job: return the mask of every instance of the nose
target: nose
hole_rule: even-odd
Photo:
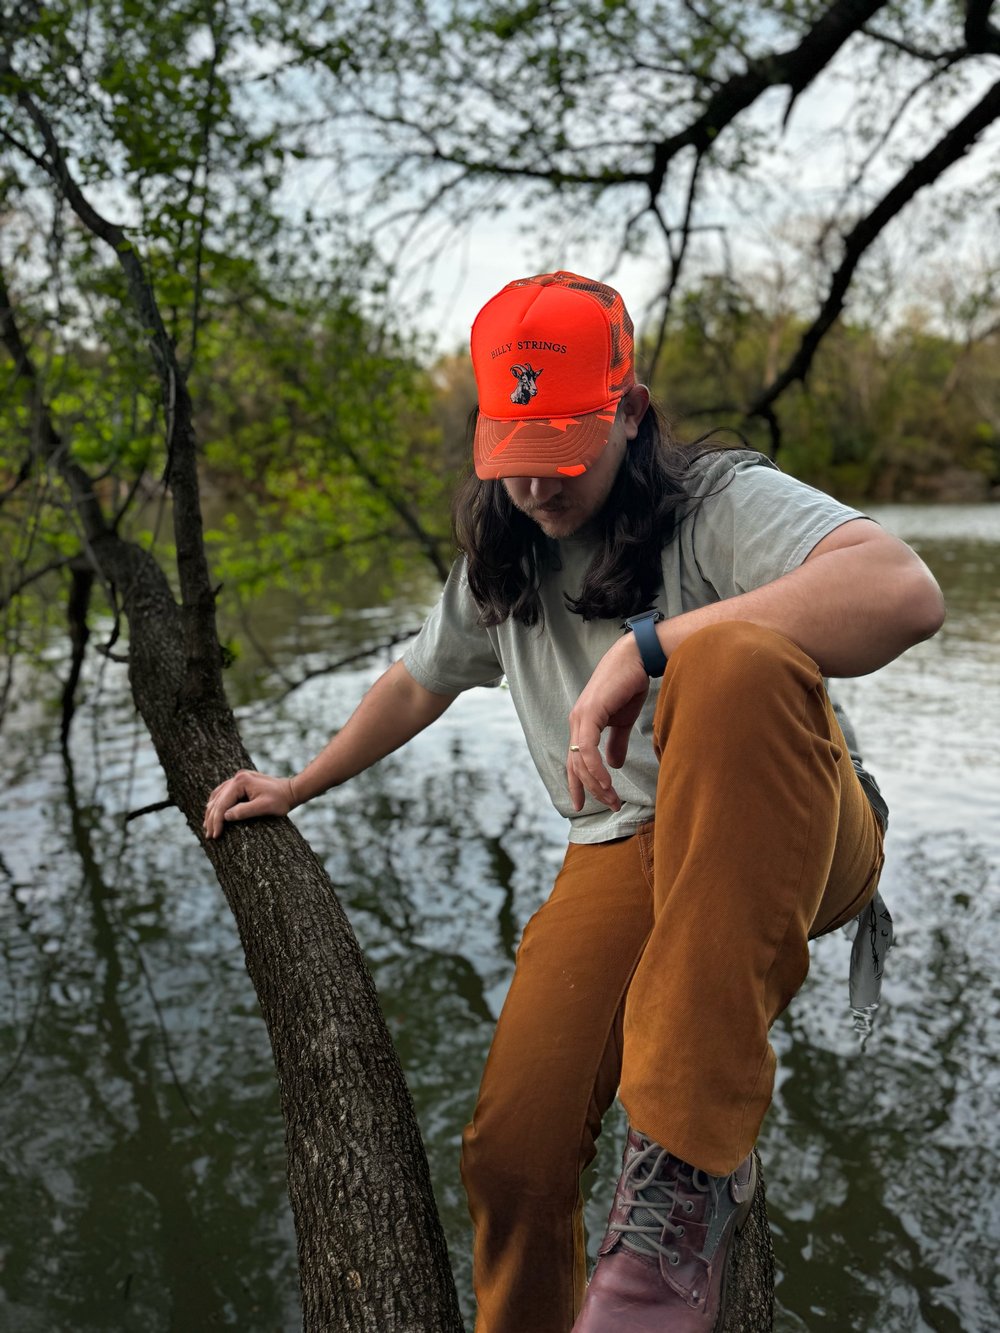
[[[532,501],[538,504],[545,504],[561,491],[563,484],[561,478],[551,477],[532,477],[530,481],[529,491]]]

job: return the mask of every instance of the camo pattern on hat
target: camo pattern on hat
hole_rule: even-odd
[[[474,442],[475,473],[482,479],[519,476],[576,476],[585,472],[601,454],[607,442],[620,399],[634,384],[633,325],[619,293],[609,286],[569,272],[561,271],[512,281],[483,307],[472,326],[471,349],[479,396],[479,413]]]

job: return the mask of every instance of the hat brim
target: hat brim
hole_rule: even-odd
[[[582,475],[594,464],[605,448],[613,426],[619,402],[618,397],[594,412],[570,416],[512,420],[492,418],[479,414],[474,439],[474,463],[477,476],[483,480],[522,476],[537,477]]]

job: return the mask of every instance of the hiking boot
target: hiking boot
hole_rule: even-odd
[[[727,1269],[734,1238],[749,1216],[757,1183],[756,1163],[752,1151],[729,1176],[715,1177],[686,1164],[638,1132],[630,1128],[608,1227],[581,1312],[572,1333],[710,1333],[721,1325],[725,1309]]]

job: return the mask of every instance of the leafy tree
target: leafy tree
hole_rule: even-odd
[[[440,569],[436,534],[424,528],[397,468],[426,430],[417,406],[386,421],[421,380],[412,359],[378,327],[329,255],[321,271],[304,225],[283,231],[273,202],[283,151],[272,128],[240,101],[259,46],[279,40],[291,13],[287,6],[155,6],[128,4],[5,5],[0,16],[0,139],[5,199],[0,270],[0,339],[6,351],[2,408],[2,521],[12,553],[3,594],[10,648],[24,637],[24,592],[58,574],[68,585],[74,659],[65,689],[64,734],[87,640],[92,593],[97,589],[125,642],[132,693],[164,770],[169,797],[198,837],[206,796],[215,784],[249,762],[224,693],[216,614],[217,586],[208,567],[199,489],[202,451],[222,469],[252,471],[265,483],[251,500],[267,518],[277,499],[285,504],[263,558],[296,562],[321,523],[345,552],[403,532]],[[359,949],[323,867],[287,820],[240,827],[206,849],[235,916],[274,1052],[286,1127],[289,1187],[298,1236],[303,1312],[308,1328],[460,1328],[461,1321],[412,1106]],[[173,541],[141,539],[133,524],[138,500],[161,491],[168,496]],[[219,555],[240,582],[239,551]],[[195,422],[216,434],[201,445]],[[419,494],[421,470],[409,472]]]
[[[1000,383],[988,353],[996,334],[987,320],[981,320],[982,339],[959,342],[947,335],[943,311],[912,310],[895,324],[881,327],[840,320],[817,353],[807,387],[794,389],[784,398],[785,466],[803,479],[846,495],[887,499],[932,497],[946,468],[959,493],[982,494],[998,481],[991,411]],[[688,430],[722,425],[738,429],[759,449],[768,446],[765,422],[745,421],[742,404],[767,377],[769,363],[790,355],[808,326],[791,305],[760,296],[764,285],[709,279],[684,293],[664,331],[653,388]]]

